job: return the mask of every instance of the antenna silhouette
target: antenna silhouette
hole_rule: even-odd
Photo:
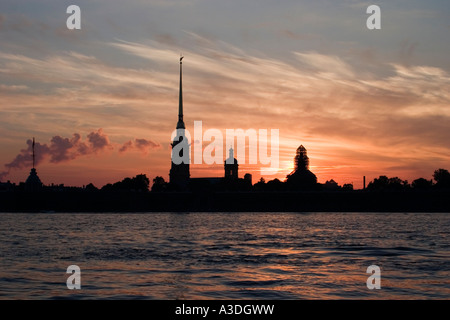
[[[33,136],[32,149],[32,154],[33,168],[35,168],[35,139]]]

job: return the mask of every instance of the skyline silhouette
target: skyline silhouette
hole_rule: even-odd
[[[171,174],[175,172],[186,171],[181,175],[174,175],[175,179],[167,181],[161,176],[156,176],[152,181],[144,174],[137,174],[134,178],[126,177],[121,181],[105,184],[99,189],[91,182],[80,187],[53,183],[43,184],[37,173],[35,161],[36,157],[35,148],[36,144],[34,136],[30,141],[32,165],[30,173],[25,182],[15,183],[0,181],[0,191],[21,191],[32,192],[53,191],[57,190],[62,191],[84,190],[89,191],[133,191],[144,192],[151,191],[155,192],[170,191],[200,191],[223,190],[240,192],[255,191],[351,191],[355,190],[353,184],[340,185],[333,179],[328,180],[324,183],[319,183],[314,173],[309,170],[310,161],[305,147],[301,144],[297,149],[293,163],[295,169],[282,180],[277,178],[267,181],[261,176],[257,183],[252,183],[253,179],[251,173],[246,173],[240,179],[238,169],[239,165],[237,160],[234,156],[233,148],[230,148],[228,158],[224,160],[224,175],[217,177],[191,177],[189,173],[189,165],[181,164],[177,165],[172,162]],[[415,179],[410,183],[397,177],[389,177],[381,175],[369,182],[366,189],[366,176],[363,177],[363,191],[413,191],[450,190],[450,171],[441,168],[435,170],[432,175],[433,179],[428,180],[422,177]],[[177,127],[184,127],[183,116],[179,117]],[[20,161],[28,161],[27,156],[22,154]],[[175,139],[172,147],[176,146],[179,141]]]
[[[186,144],[188,139],[185,134],[186,126],[184,121],[183,100],[183,84],[182,62],[184,55],[179,58],[180,67],[179,71],[178,114],[178,120],[174,139],[170,146],[172,148],[168,187],[163,186],[167,183],[162,176],[157,175],[153,180],[157,190],[186,191],[200,187],[204,188],[228,181],[228,188],[230,179],[241,180],[252,187],[252,173],[245,173],[246,179],[239,179],[238,172],[238,162],[234,157],[234,151],[232,146],[229,150],[229,164],[224,158],[224,166],[225,174],[221,177],[192,177],[190,173],[191,160],[189,154],[183,155],[185,150],[190,149],[190,145],[196,143],[193,138]],[[56,163],[72,160],[84,155],[95,154],[100,151],[114,149],[108,137],[101,129],[88,134],[87,141],[83,141],[78,133],[73,134],[73,139],[56,136],[52,138],[50,146],[37,144],[38,153],[36,158],[36,146],[35,137],[31,140],[27,140],[28,149],[23,149],[10,163],[4,164],[8,171],[0,172],[0,178],[9,175],[11,169],[22,168],[27,166],[31,160],[32,165],[30,173],[24,185],[25,191],[41,191],[44,185],[37,174],[35,166],[46,156],[50,156],[50,163]],[[319,183],[315,174],[309,170],[310,163],[306,148],[301,144],[297,149],[293,164],[294,168],[283,181],[277,178],[268,181],[269,188],[265,186],[265,179],[262,175],[255,186],[255,190],[279,191],[284,190],[320,190],[319,186],[323,186],[322,190],[335,191],[341,189],[350,191],[355,189],[353,183],[347,183],[341,186],[332,178],[324,183]],[[415,179],[412,184],[397,177],[391,178],[381,175],[369,182],[368,190],[404,190],[411,188],[418,190],[427,190],[434,186],[448,188],[450,173],[445,169],[437,169],[433,175],[436,184],[422,177]],[[134,147],[142,150],[146,147],[157,150],[161,144],[149,140],[136,138],[134,145],[132,139],[126,142],[118,149],[120,154]],[[109,182],[103,186],[100,190],[121,190],[120,185],[130,185],[128,177],[113,184]],[[143,176],[147,181],[146,188],[137,188],[142,191],[151,190],[149,180],[145,174],[139,174],[134,179]],[[89,190],[99,190],[93,183],[89,182]],[[362,189],[366,190],[366,176],[363,176],[363,185]],[[183,163],[174,163],[174,157],[181,159]],[[234,185],[235,190],[251,190],[246,187],[242,189]],[[3,186],[16,186],[9,182]],[[245,147],[249,153],[249,145]],[[82,184],[84,189],[87,184]]]
[[[98,300],[154,300],[146,310],[158,318],[260,316],[281,319],[310,314],[302,305],[304,300],[450,299],[449,263],[450,251],[450,1],[435,0],[381,1],[374,3],[344,0],[296,1],[151,0],[87,1],[71,4],[55,0],[37,1],[1,0],[0,5],[0,218],[0,300]],[[307,302],[314,314],[322,315],[322,308]],[[410,303],[398,311],[412,310]],[[333,302],[329,313],[337,315]]]
[[[34,136],[43,159],[36,159],[42,181],[81,186],[89,180],[100,186],[143,172],[152,178],[160,175],[169,180],[171,141],[167,134],[173,130],[173,116],[178,106],[178,64],[174,63],[181,52],[190,59],[186,67],[184,93],[187,111],[184,120],[188,130],[195,120],[202,120],[205,128],[213,128],[223,131],[227,128],[280,128],[280,172],[274,177],[283,180],[293,169],[292,159],[299,145],[304,144],[312,161],[311,169],[322,184],[333,179],[341,185],[353,183],[356,188],[363,188],[363,175],[369,181],[384,175],[412,181],[419,176],[429,180],[436,168],[447,168],[450,161],[449,98],[450,67],[447,54],[450,50],[450,41],[447,24],[450,2],[410,0],[407,6],[390,3],[383,12],[383,28],[375,31],[366,29],[366,7],[347,2],[326,0],[322,2],[288,2],[276,6],[251,0],[236,13],[236,6],[213,0],[208,6],[196,1],[184,7],[172,2],[166,6],[156,2],[145,3],[132,0],[128,5],[98,1],[83,13],[81,30],[67,30],[64,22],[67,15],[55,0],[29,6],[6,0],[1,2],[0,31],[0,96],[2,103],[0,114],[0,180],[22,181],[29,175],[29,164],[8,170],[3,164],[14,165],[17,155],[29,155],[27,140]],[[222,164],[213,166],[191,165],[190,172],[195,178],[222,175]],[[251,173],[255,182],[261,177],[260,167],[241,164],[240,171]]]

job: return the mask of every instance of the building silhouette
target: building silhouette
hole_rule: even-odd
[[[294,159],[294,163],[295,169],[287,176],[286,183],[289,188],[296,189],[308,189],[317,186],[317,178],[314,173],[309,170],[309,159],[306,148],[301,144],[297,149],[295,158]]]
[[[238,178],[238,162],[236,158],[234,158],[234,152],[233,148],[229,148],[229,156],[224,162],[225,179],[233,180],[237,180]]]
[[[250,174],[246,174],[244,179],[240,179],[238,173],[238,162],[234,155],[233,147],[229,149],[229,157],[224,162],[224,176],[220,177],[208,177],[190,178],[189,155],[189,142],[186,137],[185,132],[185,124],[183,118],[183,105],[182,82],[182,61],[183,57],[180,58],[179,102],[178,120],[176,129],[177,133],[172,143],[171,166],[169,177],[170,190],[189,191],[208,191],[212,188],[221,189],[241,189],[244,187],[251,187],[252,178]]]
[[[25,183],[25,190],[30,192],[34,192],[42,190],[43,186],[43,185],[39,177],[35,168],[35,139],[33,136],[32,149],[32,163],[33,165],[29,175]]]
[[[169,181],[171,185],[178,189],[184,189],[188,187],[190,177],[189,160],[189,142],[186,137],[185,132],[185,126],[183,118],[183,105],[182,82],[182,61],[183,57],[180,57],[180,69],[179,92],[179,101],[178,120],[176,128],[176,135],[171,145],[172,146],[171,167],[169,175]]]
[[[246,173],[244,176],[244,180],[246,181],[248,185],[252,186],[252,175],[250,173]]]

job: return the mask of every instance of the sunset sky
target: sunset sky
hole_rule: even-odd
[[[167,180],[170,167],[170,139],[177,122],[178,103],[179,55],[184,54],[183,66],[184,118],[187,129],[192,130],[194,121],[203,120],[203,129],[221,129],[280,129],[280,167],[277,174],[265,178],[283,180],[292,169],[296,148],[302,143],[308,151],[310,167],[321,183],[334,178],[339,184],[354,183],[355,188],[361,188],[363,175],[369,181],[381,175],[396,176],[411,181],[420,177],[431,179],[434,169],[450,167],[450,0],[354,1],[350,0],[282,1],[252,0],[239,1],[193,0],[153,0],[41,1],[1,0],[0,6],[0,181],[25,182],[31,166],[30,149],[32,136],[36,138],[37,170],[42,182],[81,186],[93,182],[97,187],[142,173],[151,178],[160,175]],[[223,164],[212,166],[204,164],[191,166],[191,177],[223,176]],[[366,8],[373,3],[381,7],[381,30],[368,30]],[[68,30],[66,9],[71,3],[81,7],[81,30]],[[252,173],[254,183],[260,178],[260,166],[240,164],[240,178],[247,172]]]

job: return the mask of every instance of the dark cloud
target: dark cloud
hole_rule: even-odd
[[[73,160],[81,156],[96,154],[104,150],[113,149],[111,144],[107,135],[103,133],[102,129],[87,134],[87,141],[83,141],[80,134],[76,133],[73,134],[72,138],[66,138],[59,136],[55,136],[51,139],[49,144],[42,144],[38,142],[35,143],[35,165],[37,165],[48,158],[51,163],[58,163]],[[32,166],[32,139],[27,139],[27,148],[21,150],[19,154],[10,162],[4,165],[9,170],[0,173],[0,178],[4,177],[8,174],[10,169],[20,169]]]
[[[92,132],[87,136],[90,143],[94,152],[100,151],[106,148],[107,148],[111,149],[112,147],[109,141],[109,138],[103,133],[102,129],[100,129],[96,132]]]
[[[147,149],[152,149],[159,148],[160,146],[159,144],[150,140],[142,139],[136,139],[135,142],[135,144],[137,148],[142,150]]]
[[[62,137],[58,135],[51,138],[50,144],[35,142],[35,166],[47,159],[52,163],[57,163],[71,161],[83,156],[101,153],[114,148],[109,138],[101,128],[96,131],[89,133],[84,141],[79,133],[74,133],[71,138]],[[32,165],[32,147],[33,141],[30,139],[26,140],[27,148],[20,150],[20,153],[10,162],[4,165],[7,170],[0,172],[0,181],[9,174],[10,169],[17,169],[30,168]],[[143,153],[147,153],[151,150],[161,148],[160,144],[154,141],[145,139],[137,139],[125,142],[118,150],[120,154],[136,148]]]
[[[63,161],[67,161],[75,158],[77,154],[69,152],[81,137],[77,134],[74,134],[74,138],[71,139],[59,137],[61,136],[56,136],[51,139],[51,148],[50,146],[51,153],[51,157],[50,162],[57,163]]]
[[[32,167],[32,140],[28,138],[27,143],[28,147],[26,149],[22,149],[18,155],[14,159],[14,160],[9,163],[5,164],[5,166],[8,170],[13,168],[20,169],[26,167]],[[43,159],[50,153],[50,149],[47,144],[43,144],[43,145],[36,141],[35,146],[35,163],[36,165],[42,162]]]
[[[143,139],[136,138],[134,142],[131,140],[125,142],[119,150],[120,153],[123,153],[127,151],[131,150],[135,148],[143,152],[143,153],[147,153],[151,150],[154,149],[158,149],[162,146],[160,144],[151,140]]]
[[[2,181],[4,177],[5,177],[10,173],[6,171],[2,171],[4,172],[0,172],[0,183]]]
[[[123,153],[133,148],[133,143],[130,139],[130,141],[125,142],[119,150],[120,153]]]

